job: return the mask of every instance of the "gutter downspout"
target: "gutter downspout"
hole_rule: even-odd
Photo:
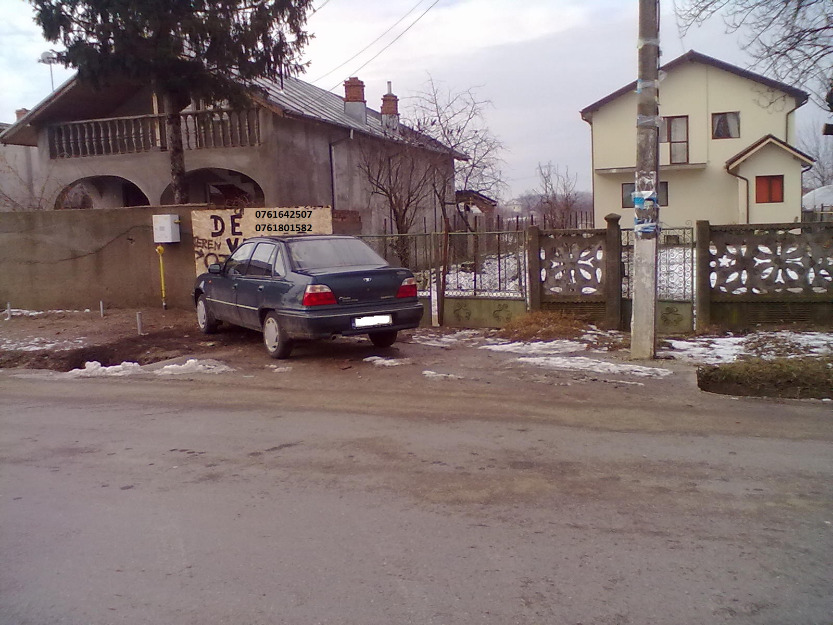
[[[750,209],[749,188],[749,179],[738,174],[733,173],[729,168],[728,164],[726,167],[727,172],[732,176],[744,181],[745,185],[745,223],[749,224]]]
[[[336,209],[336,193],[335,182],[334,159],[334,147],[338,144],[354,139],[354,132],[351,128],[348,136],[329,143],[330,178],[331,184],[331,207],[334,212]]]

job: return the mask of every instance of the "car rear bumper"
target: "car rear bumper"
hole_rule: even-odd
[[[344,336],[366,334],[376,331],[404,330],[418,327],[423,316],[423,305],[418,302],[408,302],[402,304],[383,306],[376,305],[357,307],[352,307],[347,311],[330,308],[321,310],[281,311],[279,313],[284,329],[291,338],[304,339],[324,338],[337,334]],[[354,319],[363,318],[390,315],[392,323],[370,327],[358,328],[354,327]]]

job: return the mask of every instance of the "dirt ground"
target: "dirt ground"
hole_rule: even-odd
[[[510,353],[485,349],[485,333],[415,329],[389,349],[377,349],[365,338],[343,338],[298,346],[289,360],[275,361],[266,355],[258,333],[230,328],[210,337],[199,334],[191,311],[142,311],[144,336],[138,336],[135,310],[56,314],[0,320],[0,451],[3,479],[0,551],[11,555],[0,569],[0,621],[20,623],[307,623],[582,623],[589,625],[640,623],[828,624],[830,607],[832,404],[823,401],[746,398],[712,394],[698,390],[694,366],[673,360],[632,363],[624,351],[577,351],[566,359],[590,358],[615,365],[606,373],[538,368]],[[127,359],[147,364],[136,376],[83,379],[57,371],[81,367],[89,359],[113,366]],[[222,373],[161,374],[167,366],[193,358],[229,365]],[[632,364],[671,372],[652,378],[627,373]]]
[[[578,420],[571,411],[558,412],[562,424],[619,430],[742,434],[755,433],[793,439],[833,439],[830,424],[831,404],[816,400],[738,399],[704,392],[697,387],[696,366],[675,360],[658,360],[634,364],[671,371],[672,375],[644,378],[616,371],[608,373],[546,369],[519,362],[516,354],[480,349],[491,332],[425,328],[402,333],[393,348],[376,348],[365,337],[344,337],[298,345],[288,360],[269,359],[257,332],[227,326],[209,337],[199,332],[192,310],[149,310],[110,310],[102,318],[98,312],[50,312],[36,316],[0,317],[0,370],[41,369],[64,372],[83,368],[86,361],[97,361],[106,367],[128,361],[150,366],[148,374],[168,363],[184,363],[189,358],[217,361],[234,369],[235,389],[246,389],[245,397],[279,388],[302,399],[323,389],[334,392],[320,401],[332,401],[335,408],[353,405],[357,410],[373,412],[377,398],[401,391],[408,399],[401,411],[422,415],[467,414],[470,396],[495,399],[485,410],[501,418],[522,400],[527,419],[550,416],[554,405],[594,405]],[[571,357],[588,356],[624,366],[631,364],[627,351],[590,352],[575,352]],[[201,374],[181,376],[190,380],[215,381],[217,375]],[[395,359],[400,366],[383,366],[373,358]],[[142,336],[137,332],[137,312],[142,317]]]

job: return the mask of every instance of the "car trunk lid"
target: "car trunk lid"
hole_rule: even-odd
[[[342,305],[362,304],[395,300],[397,292],[403,281],[411,275],[408,271],[389,267],[372,269],[349,267],[335,270],[331,269],[324,272],[307,272],[310,276],[314,277],[316,283],[327,285],[333,292],[338,303]]]

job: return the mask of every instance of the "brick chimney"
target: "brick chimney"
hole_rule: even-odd
[[[360,123],[366,124],[367,120],[366,103],[364,93],[364,83],[356,77],[351,77],[344,82],[345,92],[344,105],[346,114]]]
[[[25,115],[29,113],[29,109],[23,108],[15,110],[16,116],[16,120],[18,120],[22,119]]]
[[[398,132],[400,118],[398,108],[398,97],[392,93],[392,86],[391,81],[387,81],[387,93],[382,98],[381,112],[382,118],[382,124],[384,132]]]

